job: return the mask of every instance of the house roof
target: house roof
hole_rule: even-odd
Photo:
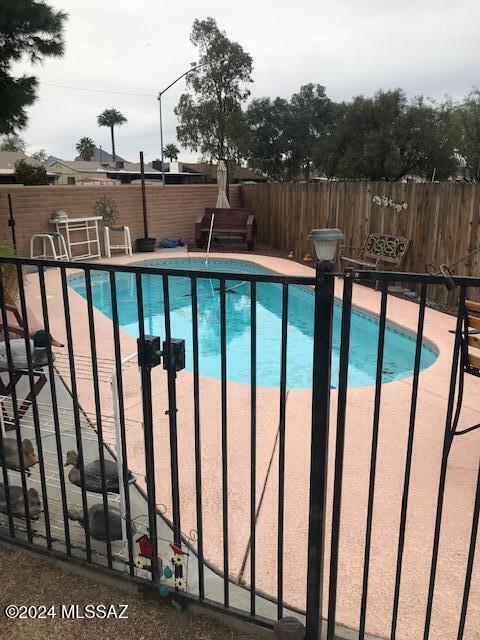
[[[124,167],[120,169],[105,163],[100,163],[99,161],[65,160],[59,160],[55,162],[62,164],[74,172],[87,173],[92,172],[97,173],[140,173],[140,163],[134,163],[124,162]],[[145,173],[155,174],[159,174],[160,172],[152,168],[151,165],[145,164]]]
[[[182,163],[184,170],[201,173],[210,177],[216,180],[217,174],[217,164],[211,163]],[[248,168],[243,167],[239,165],[234,165],[233,170],[232,179],[237,180],[257,180],[265,177],[260,174]]]
[[[119,171],[127,173],[140,173],[140,163],[136,163],[124,162],[124,168],[118,170],[115,168],[109,169],[109,172]],[[156,174],[161,174],[161,172],[153,168],[151,164],[149,163],[144,165],[144,169],[145,173]]]
[[[107,172],[100,162],[94,161],[75,161],[57,160],[52,164],[60,164],[75,172]]]
[[[26,154],[20,151],[10,152],[0,151],[0,169],[2,174],[15,174],[15,163],[20,160],[24,160],[30,164],[34,166],[43,166],[39,161],[32,157],[27,156]]]

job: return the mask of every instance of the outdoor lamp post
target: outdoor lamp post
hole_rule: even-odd
[[[167,91],[180,80],[187,75],[192,72],[206,65],[208,63],[203,63],[192,67],[178,77],[166,87],[158,93],[157,99],[159,103],[160,134],[161,154],[162,181],[162,185],[165,186],[164,158],[163,147],[163,133],[162,110],[162,98],[163,94]]]
[[[335,258],[337,246],[337,242],[344,239],[343,233],[338,229],[313,229],[310,233],[308,237],[314,244],[317,257],[319,261],[319,267],[324,271],[331,271],[333,263]]]
[[[310,461],[310,503],[308,537],[307,603],[306,612],[306,639],[316,639],[320,637],[323,596],[323,580],[326,538],[325,534],[326,518],[329,427],[331,375],[331,361],[334,294],[334,283],[333,266],[336,252],[337,242],[345,237],[339,229],[313,229],[308,237],[314,244],[318,260],[315,281],[315,298],[312,397],[311,448]]]

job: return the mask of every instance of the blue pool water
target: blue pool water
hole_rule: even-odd
[[[287,345],[287,387],[292,388],[311,388],[312,372],[314,298],[312,290],[292,284],[289,288]],[[277,387],[280,379],[282,288],[279,284],[257,283],[257,385]],[[250,284],[245,282],[226,295],[227,380],[243,383],[250,383]],[[220,378],[220,310],[219,281],[200,278],[198,284],[199,374]],[[375,383],[378,333],[379,325],[376,317],[356,309],[352,311],[349,374],[348,384],[352,387],[369,386]],[[186,369],[193,371],[191,289],[189,277],[169,276],[169,284],[172,337],[186,339]],[[410,376],[414,367],[415,335],[387,324],[385,339],[383,374],[384,383]],[[162,276],[142,275],[146,334],[165,336]],[[136,338],[139,334],[135,278],[134,274],[116,273],[119,324]],[[94,306],[111,319],[112,313],[108,273],[92,271],[92,290]],[[208,266],[209,270],[235,273],[237,278],[226,283],[227,289],[242,282],[240,273],[269,273],[269,271],[252,263],[211,259]],[[333,349],[332,360],[332,385],[336,388],[338,377],[341,314],[341,304],[337,302],[334,309]],[[142,262],[144,266],[205,270],[204,260],[198,259],[171,259]],[[424,342],[421,359],[422,369],[431,365],[437,358],[436,351]],[[83,274],[69,277],[69,285],[82,296],[87,297]]]

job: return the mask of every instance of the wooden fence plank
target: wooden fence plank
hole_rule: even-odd
[[[305,184],[297,183],[251,184],[242,187],[245,206],[255,210],[259,240],[287,254],[293,249],[296,258],[302,258],[305,253],[312,253],[313,248],[306,238],[313,227],[336,227],[342,229],[347,245],[360,246],[370,232],[387,232],[408,237],[412,242],[404,264],[405,270],[423,273],[427,264],[450,264],[480,247],[480,184],[434,183],[334,182]],[[461,275],[480,275],[480,255],[458,266],[456,272]],[[457,298],[440,287],[430,287],[429,298],[438,302],[453,304]],[[385,195],[400,204],[406,201],[409,207],[398,212],[392,207],[385,208],[374,203],[372,198]],[[480,299],[479,290],[469,293],[473,299]]]

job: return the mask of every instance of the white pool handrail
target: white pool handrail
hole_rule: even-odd
[[[212,213],[208,240],[207,245],[207,247],[205,257],[205,266],[208,266],[208,258],[210,249],[213,230],[213,226],[215,217],[215,213]]]

